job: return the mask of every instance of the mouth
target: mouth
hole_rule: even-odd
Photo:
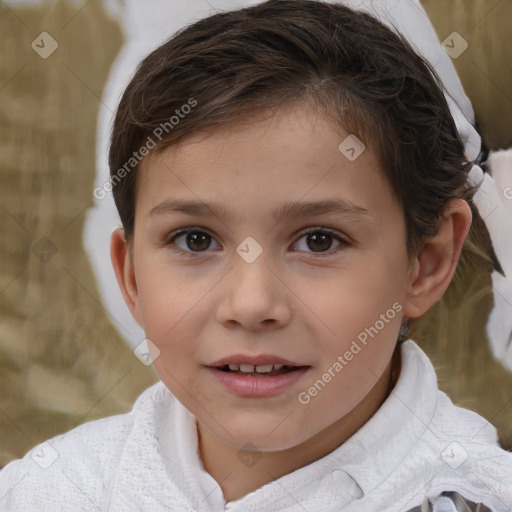
[[[312,367],[308,365],[303,365],[274,356],[264,355],[255,357],[240,355],[235,355],[215,362],[207,367],[211,373],[224,389],[235,395],[243,397],[268,397],[278,395],[288,389],[293,389],[303,378]]]

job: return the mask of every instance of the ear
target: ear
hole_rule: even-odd
[[[116,229],[111,236],[111,243],[110,250],[111,258],[117,280],[119,286],[125,301],[138,324],[142,326],[142,319],[139,304],[139,298],[134,268],[131,251],[130,251],[122,229]]]
[[[464,242],[469,232],[472,219],[471,209],[466,201],[461,199],[456,199],[449,202],[445,213],[439,222],[439,229],[437,234],[426,241],[419,253],[411,264],[411,271],[408,291],[404,304],[404,317],[415,318],[421,316],[440,299],[448,287],[454,275]]]

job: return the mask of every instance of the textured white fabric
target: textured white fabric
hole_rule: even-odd
[[[220,487],[204,469],[198,454],[195,418],[173,396],[161,381],[147,390],[139,397],[131,413],[86,423],[37,447],[20,460],[11,462],[0,473],[0,510],[21,512],[92,511],[128,512],[137,510],[194,512],[309,511],[380,512],[405,511],[421,505],[425,497],[435,501],[442,491],[453,491],[476,503],[482,502],[495,512],[508,512],[512,506],[512,455],[498,447],[495,427],[475,413],[454,406],[446,395],[438,390],[435,372],[427,357],[417,344],[410,340],[402,345],[402,371],[393,391],[374,416],[342,446],[319,460],[262,487],[226,506]]]

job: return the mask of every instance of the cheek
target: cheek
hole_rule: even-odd
[[[335,280],[326,280],[323,287],[310,287],[310,297],[316,297],[311,303],[311,309],[320,313],[318,315],[322,322],[316,321],[323,333],[318,342],[323,345],[321,362],[319,371],[329,382],[317,401],[321,414],[332,415],[329,409],[340,396],[344,397],[337,413],[347,412],[361,400],[376,383],[386,366],[394,350],[400,328],[403,293],[402,287],[398,285],[400,277],[397,263],[394,268],[375,260],[373,265],[365,265],[357,268],[352,267],[348,270],[340,270]]]
[[[180,391],[175,386],[190,386],[189,378],[192,373],[191,369],[197,365],[198,349],[201,333],[206,317],[204,309],[206,302],[200,300],[204,293],[183,290],[179,283],[172,283],[168,280],[156,279],[151,283],[147,283],[141,291],[145,335],[158,347],[159,353],[158,358],[154,361],[155,369],[160,377],[175,393]]]
[[[139,305],[146,335],[150,338],[154,337],[158,343],[166,343],[182,329],[189,315],[196,315],[202,298],[208,293],[208,284],[184,271],[180,271],[170,265],[161,257],[141,257],[136,269]]]
[[[319,321],[323,321],[326,333],[334,337],[350,338],[355,336],[363,329],[372,325],[396,302],[401,302],[403,298],[405,289],[403,285],[403,270],[399,270],[398,265],[393,266],[385,263],[376,261],[372,263],[367,261],[363,264],[349,267],[338,271],[321,280],[317,279],[307,283],[297,293],[312,313],[316,313]]]

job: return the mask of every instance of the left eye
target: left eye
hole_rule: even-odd
[[[348,245],[347,241],[335,233],[322,229],[315,229],[304,234],[295,245],[294,249],[308,252],[323,253],[332,249],[333,244],[337,245],[333,249],[338,249],[339,247]]]

